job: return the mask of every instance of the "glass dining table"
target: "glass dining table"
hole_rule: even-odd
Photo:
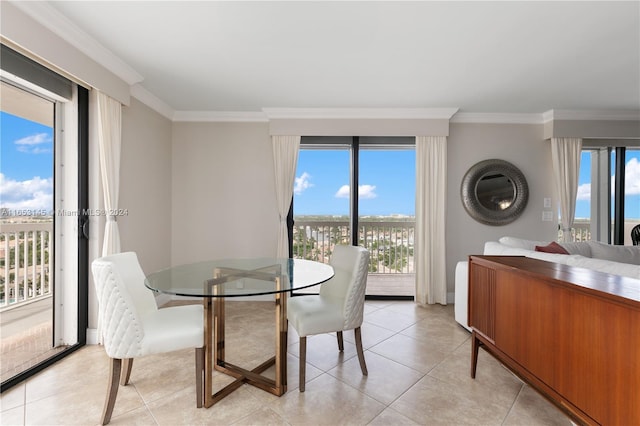
[[[204,349],[205,353],[203,405],[208,408],[215,404],[246,382],[279,397],[287,391],[287,372],[286,368],[287,350],[287,299],[294,291],[314,286],[330,279],[334,274],[333,268],[329,265],[313,261],[298,259],[258,258],[207,261],[176,266],[146,275],[145,285],[155,292],[171,295],[202,298],[204,307]],[[225,361],[225,301],[231,298],[235,298],[273,295],[275,300],[275,355],[258,366],[250,370]],[[220,371],[236,379],[213,394],[213,370]],[[275,379],[260,374],[275,365]]]

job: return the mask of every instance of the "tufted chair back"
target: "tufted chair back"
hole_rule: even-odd
[[[363,375],[368,375],[365,361],[361,335],[361,327],[364,317],[364,304],[369,263],[369,252],[364,248],[355,246],[335,245],[330,263],[334,270],[334,277],[321,284],[319,295],[307,295],[289,298],[287,314],[289,323],[296,331],[300,339],[299,374],[299,392],[305,392],[306,354],[307,336],[336,332],[339,352],[344,350],[343,331],[348,330],[354,330],[357,355]]]
[[[369,263],[369,253],[365,248],[354,246],[336,245],[333,251],[330,263],[334,269],[335,276],[321,285],[320,296],[340,305],[344,323],[342,329],[347,330],[354,329],[362,325],[363,319],[364,302]]]
[[[110,358],[133,358],[145,355],[143,342],[144,338],[144,317],[156,311],[157,307],[153,293],[144,284],[145,276],[139,264],[137,256],[134,252],[127,252],[99,258],[92,263],[92,269],[99,307],[99,318],[105,350]]]
[[[145,275],[140,266],[136,253],[126,252],[96,259],[92,263],[92,271],[97,295],[102,338],[105,350],[110,359],[110,372],[108,390],[102,415],[101,424],[105,425],[110,422],[118,391],[118,381],[123,386],[128,384],[134,358],[155,354],[190,348],[195,348],[196,356],[196,406],[201,407],[203,403],[204,353],[204,338],[203,305],[176,306],[158,309],[152,291],[144,285]]]

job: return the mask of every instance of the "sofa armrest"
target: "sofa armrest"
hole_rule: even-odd
[[[468,325],[467,317],[468,313],[467,311],[468,299],[468,261],[461,261],[457,263],[455,271],[455,289],[454,312],[455,320],[464,327],[470,331],[472,330]]]

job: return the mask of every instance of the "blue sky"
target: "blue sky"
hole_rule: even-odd
[[[13,210],[18,209],[32,209],[53,211],[53,129],[49,127],[0,111],[0,207],[5,207]]]
[[[636,149],[627,149],[625,163],[625,217],[629,219],[636,219],[640,218],[640,150]],[[581,164],[578,191],[576,205],[576,218],[590,218],[590,199],[591,193],[590,176],[591,166],[590,153],[583,152],[581,158]]]
[[[415,150],[360,150],[359,199],[359,215],[415,215]],[[350,154],[348,150],[308,150],[300,149],[294,191],[294,215],[349,215]]]
[[[53,129],[0,111],[0,206],[12,209],[38,209],[53,210]],[[359,207],[361,215],[415,215],[415,154],[414,150],[360,150],[360,199]],[[310,150],[300,149],[294,194],[294,215],[349,215],[349,150]],[[640,218],[640,150],[627,150],[625,214],[627,218]],[[590,217],[590,162],[588,153],[583,153],[576,211],[576,217]]]

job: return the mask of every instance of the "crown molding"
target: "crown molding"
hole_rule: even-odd
[[[262,110],[269,120],[274,119],[445,119],[449,120],[458,110],[458,108],[263,108]]]
[[[444,119],[448,120],[457,112],[457,108],[406,109],[401,108],[395,109],[361,108],[263,108],[261,112],[215,111],[176,111],[173,115],[173,121],[198,122],[267,122],[274,119]]]
[[[133,85],[144,80],[144,78],[121,59],[85,32],[54,8],[45,2],[27,1],[11,1],[11,3],[23,12],[79,50],[102,66],[107,69],[130,85]]]
[[[547,122],[555,120],[601,120],[624,121],[640,121],[640,110],[550,110],[543,113],[543,121]]]
[[[461,113],[456,113],[449,122],[454,123],[473,123],[496,124],[543,124],[543,114],[527,113],[477,113],[463,112]]]
[[[131,96],[137,99],[154,110],[170,120],[174,119],[175,112],[170,106],[160,99],[154,95],[145,88],[139,84],[137,84],[130,87],[130,92]]]
[[[173,115],[173,121],[176,122],[268,122],[268,118],[264,113],[260,112],[228,111],[176,111]]]

